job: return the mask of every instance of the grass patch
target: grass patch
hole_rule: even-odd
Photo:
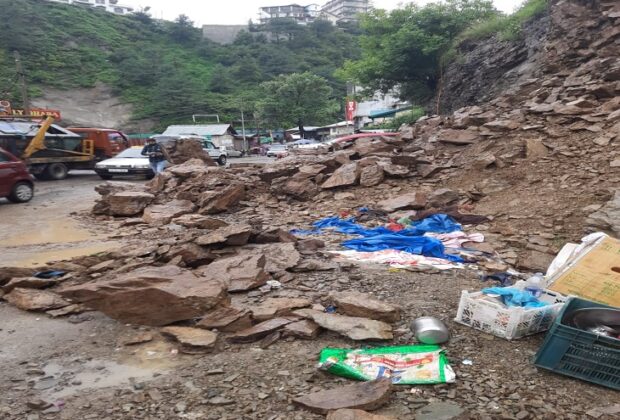
[[[521,7],[512,14],[495,16],[488,20],[476,24],[461,33],[457,38],[455,44],[458,45],[464,42],[482,39],[497,35],[502,40],[514,40],[519,38],[522,34],[521,30],[524,23],[544,12],[547,8],[548,0],[528,0],[523,3]]]

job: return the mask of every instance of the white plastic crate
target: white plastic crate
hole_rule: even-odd
[[[482,292],[474,292],[462,291],[460,302],[455,321],[471,327],[509,340],[519,338],[548,330],[552,325],[556,317],[568,299],[555,291],[544,290],[539,299],[550,305],[538,308],[507,307],[498,302],[480,298],[484,296]],[[523,290],[527,282],[519,281],[513,287]]]

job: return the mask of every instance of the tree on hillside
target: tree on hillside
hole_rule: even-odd
[[[447,0],[441,3],[432,3],[422,7],[413,4],[388,12],[384,10],[374,10],[362,18],[361,26],[364,34],[361,38],[362,56],[360,60],[346,62],[342,72],[344,77],[357,82],[372,90],[379,90],[386,92],[397,86],[403,98],[420,100],[431,96],[437,84],[441,54],[448,49],[453,39],[462,31],[471,25],[500,13],[494,8],[491,0]]]
[[[194,27],[194,23],[187,15],[181,14],[175,20],[172,24],[170,31],[170,34],[173,39],[178,42],[185,45],[191,44],[199,40],[200,36],[199,30]]]
[[[260,87],[262,96],[258,106],[262,119],[277,127],[283,127],[298,126],[302,137],[304,133],[304,125],[308,123],[321,124],[329,122],[336,116],[339,109],[338,103],[331,98],[332,92],[326,79],[308,72],[277,76],[274,80],[262,83]]]

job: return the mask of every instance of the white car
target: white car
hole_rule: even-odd
[[[208,153],[210,157],[220,165],[225,166],[227,162],[228,154],[227,150],[224,148],[219,148],[215,146],[212,142],[208,140],[203,140],[203,149]]]
[[[228,157],[231,158],[238,158],[243,157],[244,153],[241,151],[237,150],[233,147],[229,146],[221,146],[220,149],[226,152]]]
[[[286,145],[282,144],[272,144],[267,152],[267,157],[272,157],[279,158],[284,157],[288,155],[288,151]]]
[[[126,149],[111,159],[104,160],[95,164],[95,172],[103,179],[108,180],[116,176],[140,175],[149,178],[153,178],[154,174],[150,166],[148,157],[140,154],[144,146],[137,146]]]

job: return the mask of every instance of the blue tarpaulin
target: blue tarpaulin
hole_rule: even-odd
[[[313,224],[315,230],[296,230],[291,232],[295,234],[302,234],[321,233],[321,229],[333,228],[340,233],[352,235],[358,235],[363,238],[353,239],[343,242],[343,246],[357,251],[368,252],[390,249],[398,250],[431,257],[441,258],[456,262],[464,261],[460,257],[445,253],[445,248],[440,240],[423,236],[426,232],[443,233],[448,233],[461,230],[461,226],[448,216],[444,214],[436,214],[422,220],[415,222],[410,226],[398,232],[394,232],[385,227],[367,228],[355,222],[355,218],[343,219],[336,217],[329,217],[318,221]]]

